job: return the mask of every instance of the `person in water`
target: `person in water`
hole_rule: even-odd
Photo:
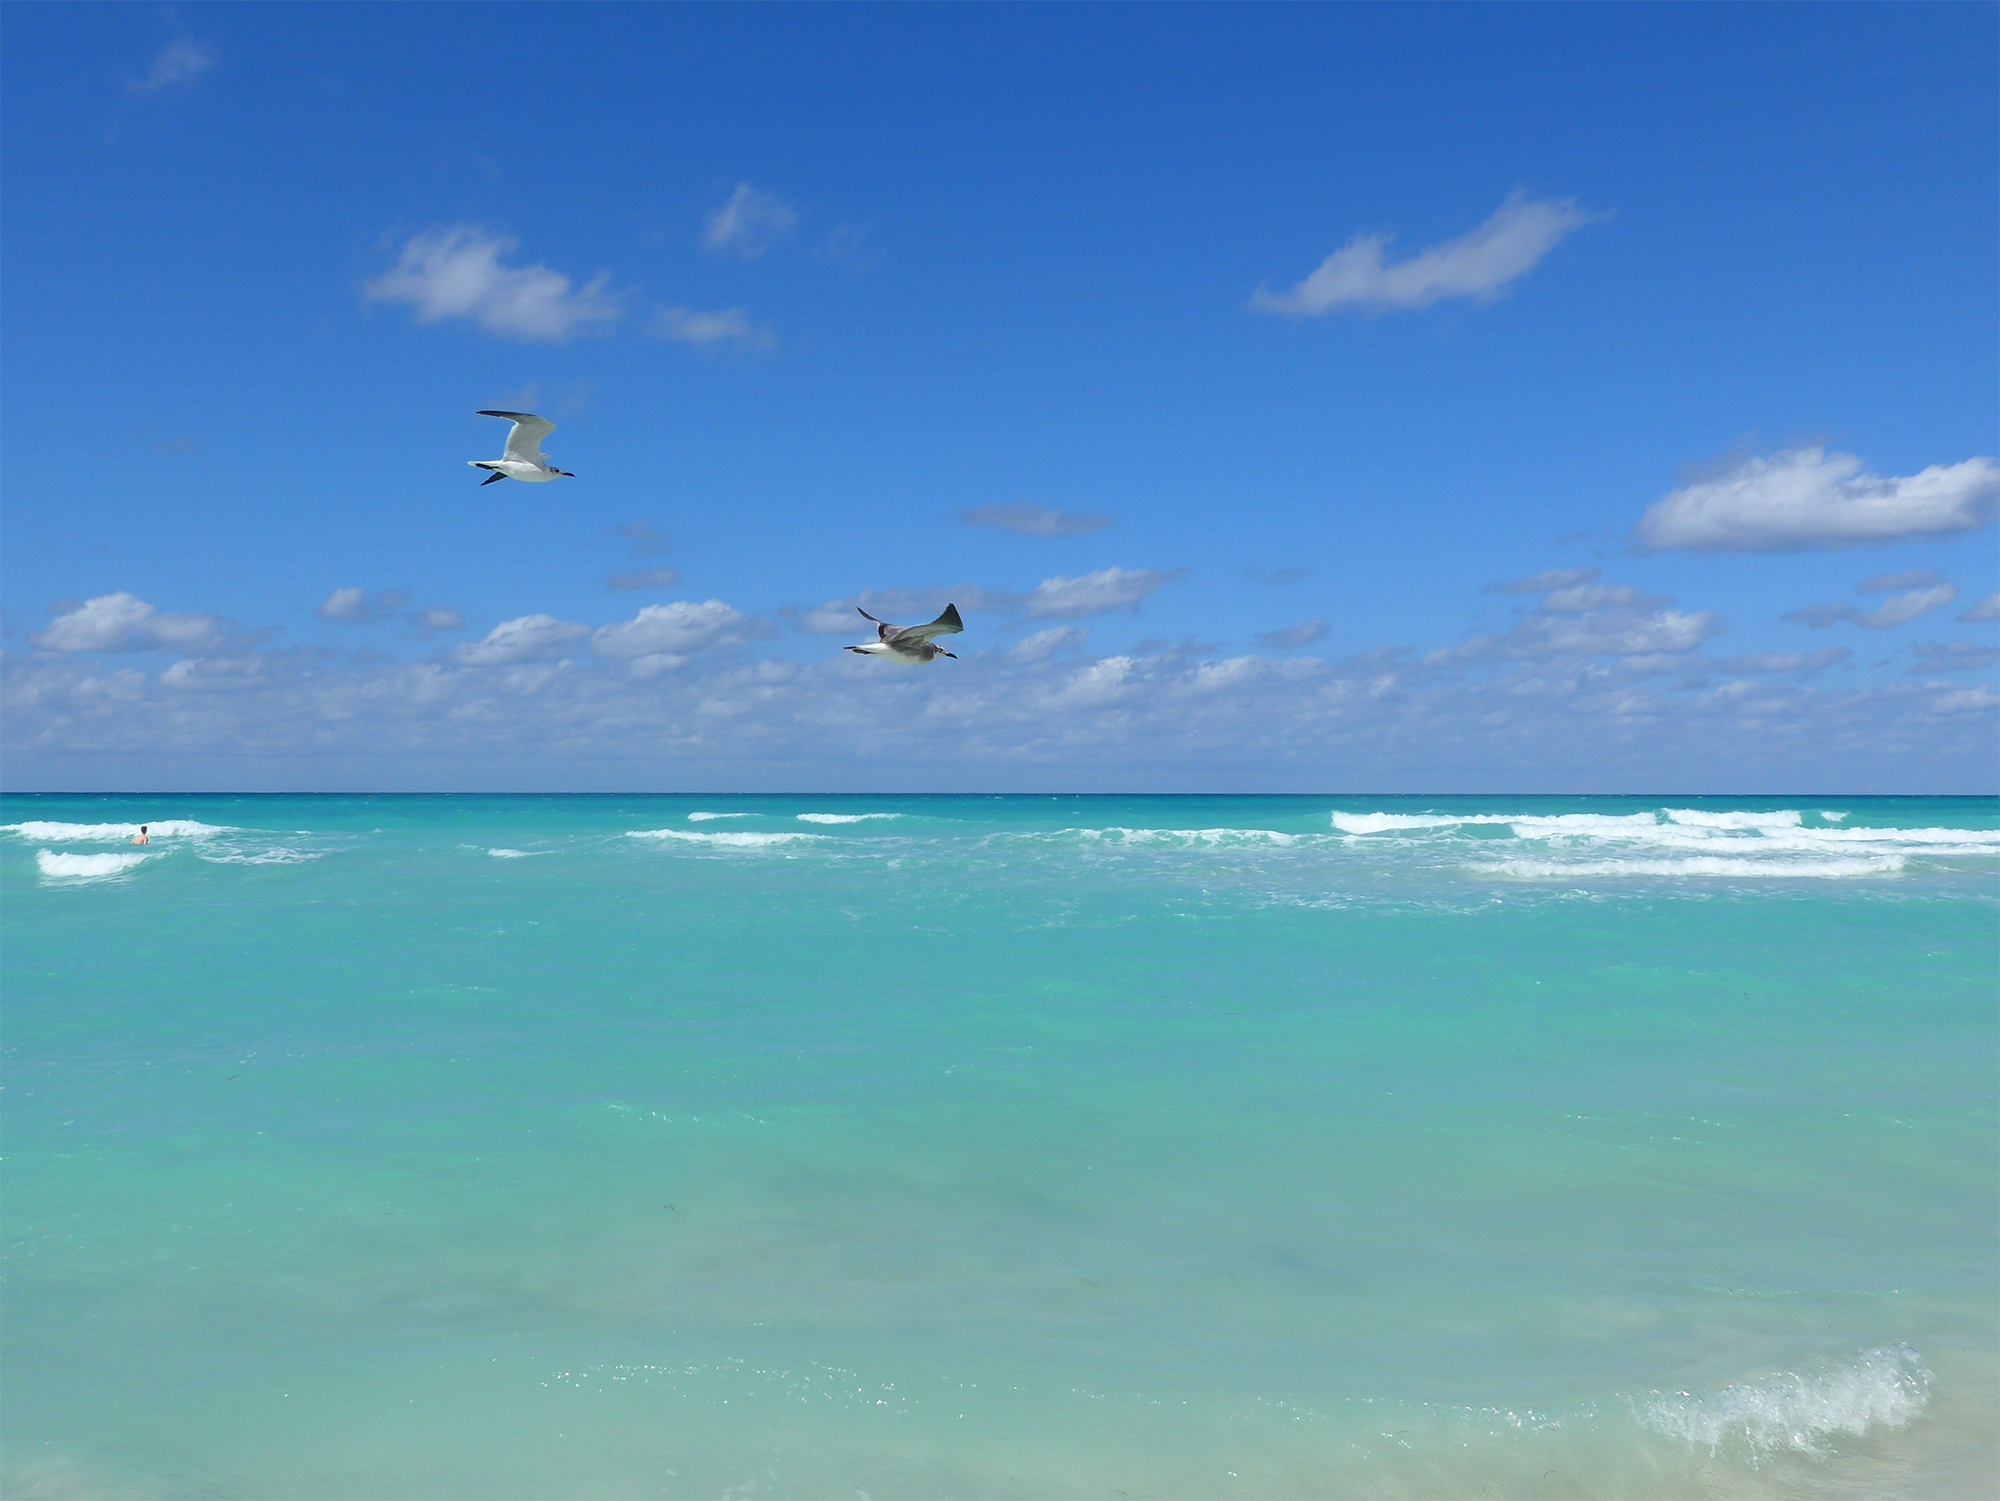
[[[132,845],[142,846],[150,844],[150,840],[147,831],[147,826],[141,825],[130,841]]]

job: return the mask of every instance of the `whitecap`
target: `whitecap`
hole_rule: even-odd
[[[85,881],[105,879],[121,875],[153,857],[143,853],[102,853],[82,854],[41,850],[35,856],[42,877],[53,880]]]
[[[30,821],[0,826],[0,832],[13,833],[25,840],[39,842],[106,842],[127,843],[138,832],[141,820],[128,823],[108,823],[86,824],[49,821]],[[216,826],[193,820],[146,821],[146,826],[151,839],[183,837],[199,839],[237,831],[228,826]]]
[[[1344,834],[1363,835],[1395,831],[1452,828],[1467,824],[1500,823],[1509,821],[1505,816],[1485,815],[1452,816],[1448,815],[1376,813],[1352,814],[1336,811],[1331,814],[1332,827]]]
[[[627,831],[625,837],[694,843],[715,847],[742,848],[759,848],[794,842],[824,840],[827,836],[801,832],[695,832],[662,829],[658,830]]]
[[[748,812],[733,812],[693,811],[685,815],[688,821],[697,822],[727,819],[745,818],[755,816]]]
[[[843,825],[875,820],[898,819],[901,815],[893,813],[842,814],[822,813],[803,813],[796,816],[799,821],[825,825]]]
[[[238,850],[219,852],[203,849],[197,849],[198,858],[207,863],[247,865],[288,865],[305,863],[323,858],[323,852],[308,852],[281,846],[258,851],[245,852]]]
[[[1684,826],[1730,830],[1795,828],[1800,825],[1802,815],[1796,810],[1780,810],[1768,812],[1733,811],[1720,812],[1686,809],[1667,809],[1666,816],[1670,822]]]
[[[1782,1449],[1823,1456],[1835,1434],[1861,1436],[1874,1427],[1903,1428],[1927,1406],[1931,1374],[1915,1350],[1899,1343],[1866,1351],[1847,1364],[1830,1366],[1810,1375],[1783,1372],[1754,1382],[1729,1385],[1713,1395],[1686,1392],[1658,1393],[1634,1402],[1635,1414],[1644,1427],[1714,1450],[1739,1437],[1754,1454]]]
[[[1838,811],[1820,810],[1819,818],[1831,823],[1838,823],[1844,821],[1850,814],[1846,811]]]
[[[1164,844],[1195,845],[1212,847],[1245,844],[1263,844],[1289,846],[1298,843],[1299,836],[1283,832],[1259,829],[1225,828],[1191,829],[1147,829],[1115,826],[1101,829],[1081,828],[1062,830],[1063,834],[1109,843],[1131,845]]]
[[[507,848],[490,848],[485,851],[490,857],[504,859],[529,858],[537,855],[549,853],[545,851],[537,851],[533,852]]]

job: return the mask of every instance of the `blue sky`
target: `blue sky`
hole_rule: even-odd
[[[4,774],[10,788],[1993,791],[1999,709],[2000,200],[1993,160],[2000,33],[1993,7],[481,8],[8,6],[4,37]],[[960,660],[906,670],[842,653],[854,607],[925,619],[951,599],[966,613]],[[537,409],[560,424],[546,448],[577,480],[484,487],[465,461],[499,455],[492,405]]]

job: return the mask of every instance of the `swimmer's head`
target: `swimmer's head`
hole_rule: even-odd
[[[141,824],[140,829],[140,833],[144,835],[147,831],[147,826]]]

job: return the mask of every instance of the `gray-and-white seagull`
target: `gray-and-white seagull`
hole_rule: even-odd
[[[954,604],[948,603],[943,612],[936,620],[924,625],[901,627],[882,622],[857,606],[857,612],[878,626],[878,641],[843,648],[848,651],[908,664],[929,663],[941,656],[956,659],[956,655],[936,645],[933,639],[940,635],[962,633],[962,620]]]
[[[471,466],[493,471],[481,485],[489,484],[508,478],[534,483],[546,482],[558,477],[576,477],[569,472],[553,466],[540,451],[540,440],[556,427],[553,422],[537,415],[518,412],[481,410],[477,415],[507,419],[514,423],[505,445],[504,457],[496,461],[468,461]]]

